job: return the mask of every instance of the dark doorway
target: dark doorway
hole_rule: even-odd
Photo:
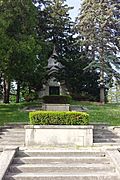
[[[58,87],[52,86],[50,86],[49,89],[49,95],[60,95],[60,87],[56,86]]]

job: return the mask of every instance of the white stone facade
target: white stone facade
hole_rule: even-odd
[[[46,125],[42,126],[38,125],[32,125],[28,126],[25,126],[25,145],[28,146],[58,146],[62,145],[69,146],[92,146],[93,144],[93,126],[74,126],[68,125],[70,126],[62,125],[64,126],[58,125],[59,126]]]
[[[53,53],[49,59],[48,58],[48,63],[47,67],[48,71],[48,75],[50,76],[50,79],[48,79],[47,83],[43,85],[43,86],[42,90],[38,92],[39,97],[41,97],[49,95],[63,95],[70,94],[67,91],[66,86],[65,88],[65,83],[57,81],[55,77],[54,78],[54,73],[57,73],[58,71],[58,69],[62,68],[62,67],[61,63],[57,61],[57,58],[58,56],[55,50],[55,49],[54,47]],[[59,93],[57,92],[56,94],[52,93],[54,94],[50,94],[50,88],[55,88],[53,87],[58,87],[59,91],[58,89]]]
[[[70,109],[70,104],[43,104],[42,107],[43,110],[50,111],[69,111]]]

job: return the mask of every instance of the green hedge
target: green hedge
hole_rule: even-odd
[[[49,103],[56,104],[69,104],[71,100],[71,96],[55,95],[51,95],[49,96],[45,96],[43,97],[43,101],[44,103],[48,103],[49,105]]]
[[[87,113],[83,112],[64,112],[60,111],[62,112],[54,111],[36,111],[34,112],[30,112],[29,115],[30,120],[30,124],[37,125],[88,125],[89,123],[89,115]]]

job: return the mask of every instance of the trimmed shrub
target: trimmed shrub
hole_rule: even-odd
[[[82,92],[80,93],[76,94],[78,93],[72,94],[71,95],[73,100],[80,101],[99,101],[99,96],[96,95],[98,94],[94,95],[93,94],[86,92]]]
[[[29,115],[30,120],[30,124],[37,125],[88,125],[89,123],[89,115],[87,113],[83,112],[64,112],[60,111],[62,112],[54,111],[36,111],[34,112],[30,112]]]
[[[58,95],[60,96],[56,95],[53,95],[49,96],[44,96],[43,98],[43,102],[49,104],[69,104],[71,100],[71,96],[66,96]]]

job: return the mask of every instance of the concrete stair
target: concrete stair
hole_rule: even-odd
[[[100,144],[101,147],[103,145],[101,144],[105,145],[109,144],[108,145],[112,144],[115,145],[120,145],[120,127],[117,127],[117,128],[113,126],[96,125],[94,125],[94,126],[93,135],[93,139],[94,145]]]
[[[108,154],[104,151],[99,148],[93,149],[87,148],[83,150],[22,150],[18,151],[13,159],[11,164],[3,180],[34,180],[32,179],[39,180],[96,180],[120,180],[120,177],[117,170]],[[24,130],[24,126],[9,126],[11,125],[0,128],[0,147],[9,146],[19,146],[21,150],[24,145],[24,138],[25,134]],[[113,145],[120,145],[120,130],[113,127],[101,126],[95,126],[94,133],[94,146]],[[2,152],[2,148],[1,150],[0,154]]]
[[[116,169],[114,165],[111,161],[108,155],[104,152],[100,150],[47,150],[21,150],[16,153],[16,155],[13,160],[4,179],[5,180],[34,180],[32,179],[39,180],[72,180],[119,180],[118,175]]]
[[[0,156],[3,151],[2,147],[1,149],[0,147]]]
[[[24,146],[25,131],[23,126],[19,126],[19,125],[17,126],[5,126],[0,129],[0,147],[9,146]]]
[[[120,127],[117,127],[105,125],[95,125],[94,123],[93,138],[93,146],[99,146],[112,145],[119,146],[120,144]],[[24,142],[25,134],[24,125],[26,124],[21,124],[22,123],[18,124],[12,124],[4,126],[0,128],[0,147],[11,146],[20,146],[18,147],[24,146]]]

